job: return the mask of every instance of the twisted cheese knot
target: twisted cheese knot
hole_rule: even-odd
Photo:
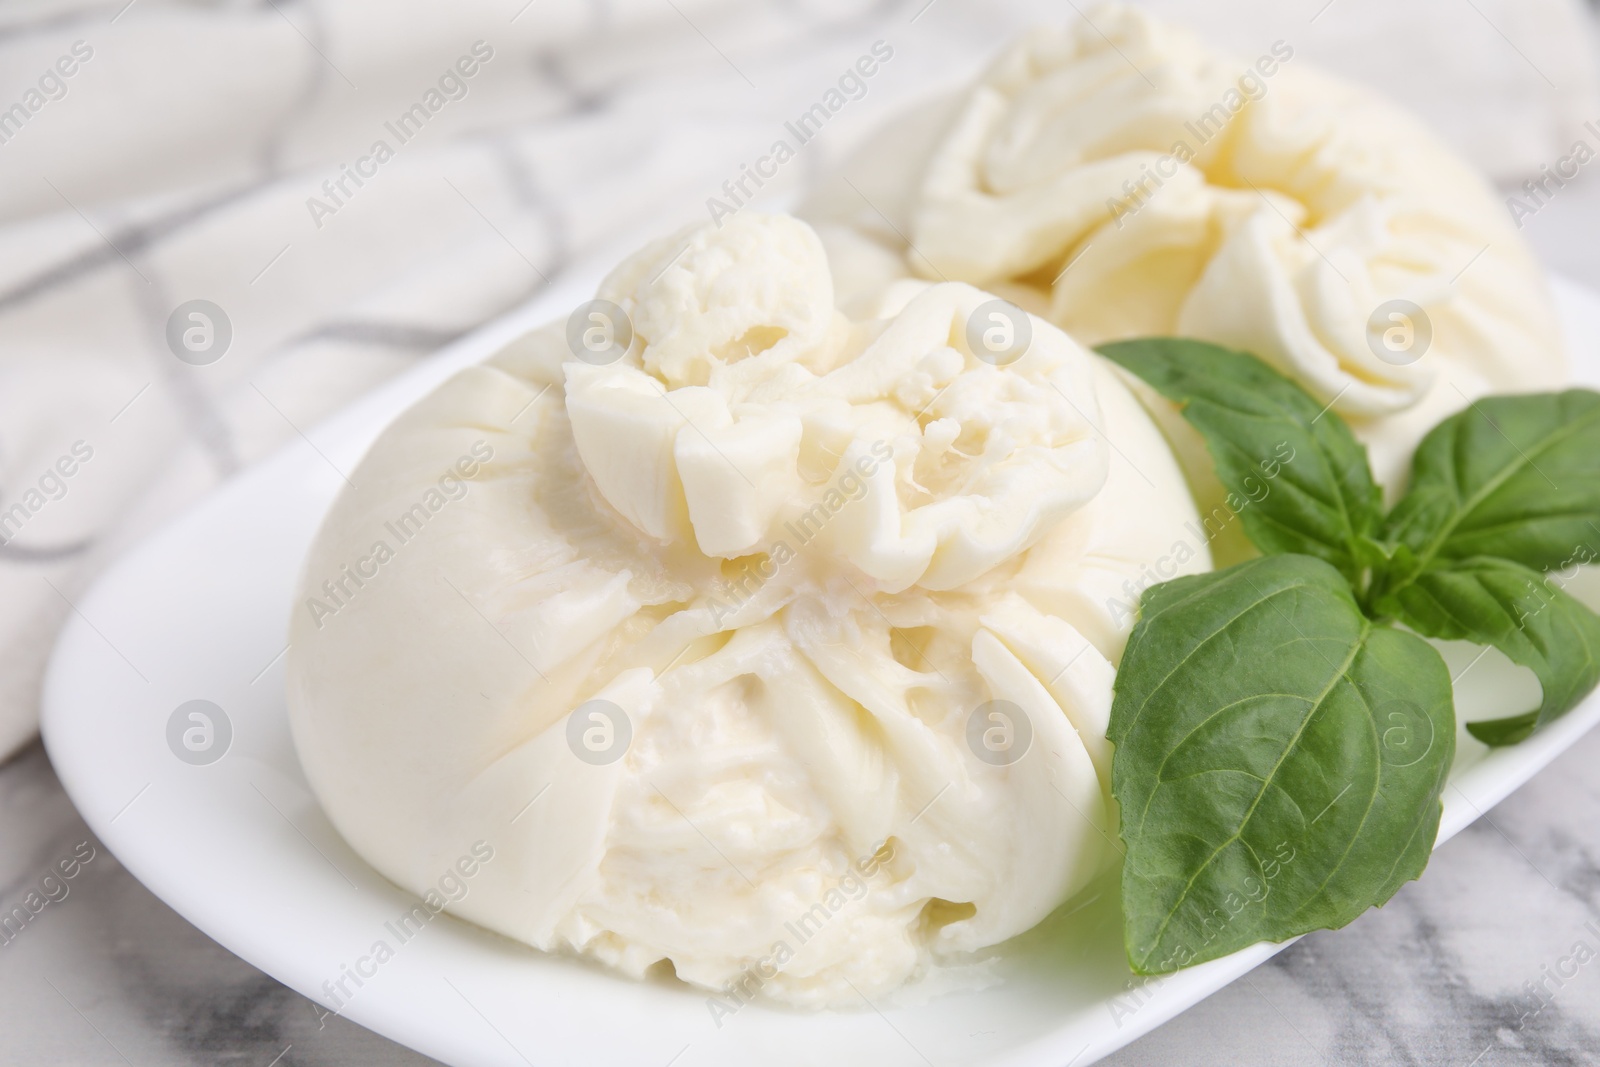
[[[890,320],[853,325],[833,310],[831,274],[821,244],[808,226],[787,218],[740,215],[721,229],[704,226],[648,250],[616,272],[600,290],[632,320],[632,343],[621,360],[601,367],[573,361],[565,366],[566,403],[580,457],[602,496],[632,527],[661,542],[692,544],[704,555],[732,559],[802,542],[836,562],[847,562],[887,590],[956,588],[1031,547],[1050,526],[1099,492],[1108,468],[1086,353],[1060,331],[965,284],[931,285]]]

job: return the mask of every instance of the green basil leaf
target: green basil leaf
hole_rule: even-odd
[[[1097,350],[1180,406],[1184,418],[1203,435],[1223,486],[1234,496],[1229,506],[1240,515],[1246,534],[1263,553],[1300,553],[1326,560],[1355,583],[1372,559],[1370,539],[1382,519],[1380,491],[1373,481],[1365,451],[1339,417],[1312,399],[1299,386],[1254,356],[1198,341],[1167,337],[1109,343]]]
[[[1343,926],[1420,874],[1431,852],[1441,812],[1439,799],[1456,746],[1450,679],[1442,658],[1422,637],[1367,621],[1343,576],[1327,563],[1300,554],[1260,557],[1227,570],[1170,581],[1148,591],[1119,670],[1108,734],[1115,743],[1112,778],[1126,850],[1122,887],[1127,954],[1135,972],[1153,975],[1219,957],[1261,940],[1280,941],[1312,930]]]
[[[1379,579],[1392,590],[1438,561],[1490,556],[1512,560],[1541,571],[1600,558],[1600,393],[1576,389],[1560,393],[1488,397],[1442,422],[1423,439],[1414,455],[1409,488],[1385,523],[1385,539],[1410,549],[1410,565]]]
[[[1420,633],[1436,638],[1472,641],[1500,649],[1509,659],[1536,672],[1543,691],[1541,706],[1525,715],[1468,725],[1469,733],[1490,745],[1514,744],[1576,705],[1600,680],[1600,617],[1534,569],[1504,560],[1482,558],[1436,564],[1379,604],[1379,609],[1398,617]]]

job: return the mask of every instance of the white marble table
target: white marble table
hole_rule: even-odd
[[[1422,882],[1409,884],[1382,911],[1370,912],[1343,931],[1312,935],[1220,993],[1106,1061],[1119,1067],[1158,1064],[1229,1067],[1396,1064],[1496,1067],[1600,1063],[1600,959],[1560,982],[1549,977],[1580,938],[1600,946],[1584,924],[1600,922],[1600,733],[1595,733],[1437,853]],[[0,949],[0,1064],[408,1065],[433,1062],[336,1017],[321,1023],[310,1002],[220,948],[144,889],[93,839],[58,784],[42,749],[37,744],[0,768],[0,901],[8,911],[52,867],[88,841],[97,853],[67,885],[68,891]],[[1600,289],[1600,184],[1587,175],[1529,223],[1528,233],[1552,267]],[[1548,993],[1538,1000],[1529,992],[1542,980]]]

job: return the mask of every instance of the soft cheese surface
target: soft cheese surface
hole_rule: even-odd
[[[537,948],[580,952],[637,976],[666,960],[687,982],[806,1005],[852,1004],[1031,928],[1102,868],[1111,847],[1106,729],[1114,667],[1133,620],[1127,605],[1145,583],[1209,567],[1206,539],[1179,469],[1153,422],[1102,361],[1037,318],[1025,354],[1002,367],[973,355],[965,325],[991,296],[963,283],[901,282],[858,321],[835,310],[832,272],[817,233],[794,219],[748,213],[647,246],[600,287],[631,323],[631,347],[613,361],[575,358],[563,322],[537,332],[447,382],[383,433],[334,507],[309,554],[287,661],[293,733],[311,784],[339,830],[378,871],[421,894],[480,839],[495,849],[453,912]],[[993,754],[993,701],[1019,710],[1033,739],[1019,759]],[[623,712],[623,723],[589,717],[598,699]]]
[[[1350,85],[1316,74],[1293,56],[1292,42],[1263,43],[1261,55],[1227,57],[1130,7],[1110,5],[1020,38],[971,86],[894,120],[823,186],[804,212],[851,263],[840,270],[872,293],[895,274],[964,281],[997,291],[1045,315],[1085,345],[1154,334],[1194,337],[1250,351],[1274,364],[1347,419],[1370,450],[1376,475],[1390,488],[1401,481],[1415,442],[1443,417],[1487,393],[1547,390],[1564,382],[1563,343],[1545,280],[1503,206],[1482,179],[1406,113]],[[1394,319],[1384,305],[1402,299],[1423,312]],[[1184,437],[1183,452],[1205,456],[1196,439]]]

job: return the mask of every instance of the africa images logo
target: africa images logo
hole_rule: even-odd
[[[419,500],[383,525],[386,535],[376,537],[366,554],[342,566],[334,577],[324,580],[321,586],[322,597],[308,597],[305,604],[318,629],[322,629],[328,618],[336,615],[359,595],[369,582],[379,577],[385,564],[393,559],[399,549],[419,536],[428,523],[448,505],[468,495],[470,483],[494,455],[493,446],[480,439],[439,477],[435,486],[430,486]]]
[[[312,222],[320,231],[327,218],[338,214],[367,182],[378,175],[380,167],[394,159],[400,146],[404,146],[421,133],[425,125],[449,103],[463,99],[471,92],[469,83],[494,56],[494,48],[484,41],[479,39],[471,45],[470,54],[461,55],[454,65],[440,74],[435,85],[425,90],[420,99],[393,119],[384,123],[384,128],[396,141],[392,146],[386,138],[376,138],[367,152],[349,164],[340,164],[338,175],[322,182],[322,197],[313,195],[305,201]]]

